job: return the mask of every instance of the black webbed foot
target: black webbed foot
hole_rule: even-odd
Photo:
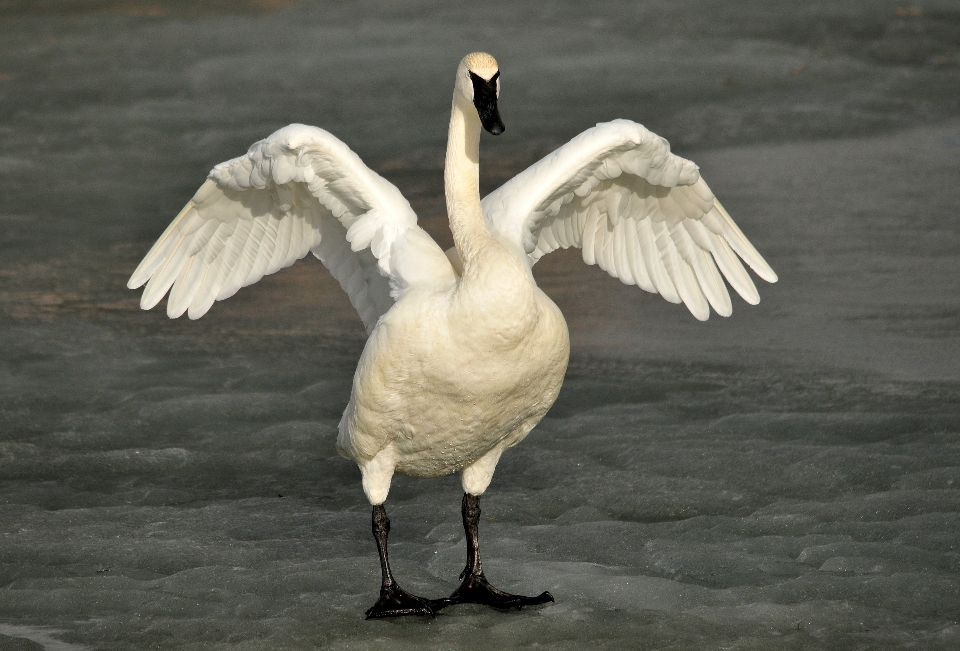
[[[524,606],[540,605],[554,601],[553,595],[546,591],[537,596],[516,595],[504,592],[492,586],[484,576],[479,550],[478,529],[480,513],[479,503],[480,497],[465,493],[462,504],[462,514],[467,543],[467,564],[460,576],[462,583],[450,597],[431,601],[432,608],[436,611],[448,606],[465,603],[473,603],[485,605],[501,610],[520,609]]]
[[[434,617],[436,610],[432,601],[407,592],[395,584],[381,588],[380,600],[365,612],[367,619],[399,616],[416,615]]]
[[[372,520],[372,529],[378,548],[382,573],[380,596],[376,604],[367,610],[366,619],[413,615],[434,617],[436,610],[430,600],[408,593],[397,585],[390,569],[387,548],[388,535],[390,528],[390,522],[383,505],[377,505],[373,507]]]
[[[491,585],[482,573],[474,574],[467,570],[460,576],[463,580],[460,586],[449,598],[433,600],[432,605],[436,612],[447,606],[466,603],[472,603],[485,605],[501,610],[520,609],[524,606],[540,605],[554,601],[553,595],[546,591],[537,596],[516,595],[504,592]]]

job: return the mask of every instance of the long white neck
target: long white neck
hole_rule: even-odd
[[[450,225],[455,245],[463,264],[463,271],[457,290],[457,305],[465,306],[469,326],[464,326],[462,333],[470,333],[476,344],[495,346],[514,346],[536,326],[540,313],[532,275],[527,267],[490,232],[483,217],[479,189],[479,144],[481,125],[479,117],[471,102],[455,92],[449,128],[445,167],[445,193]],[[477,332],[492,334],[494,343],[487,337],[478,337]]]
[[[474,261],[479,250],[493,239],[484,221],[480,204],[479,181],[479,143],[481,124],[475,108],[455,91],[450,121],[444,173],[446,202],[453,239],[465,269]]]

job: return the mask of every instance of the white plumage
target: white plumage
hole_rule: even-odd
[[[477,497],[486,490],[502,451],[522,440],[550,408],[560,389],[569,356],[568,332],[560,311],[536,285],[530,269],[544,255],[559,248],[581,247],[585,263],[597,264],[615,278],[684,305],[700,320],[708,319],[710,308],[727,317],[733,309],[723,278],[749,303],[756,304],[760,296],[739,258],[767,281],[776,282],[776,275],[733,222],[701,177],[696,165],[671,153],[667,142],[636,123],[619,119],[587,130],[480,201],[478,157],[481,124],[495,134],[503,130],[495,104],[499,88],[497,63],[487,54],[471,54],[461,62],[456,79],[445,169],[446,198],[455,247],[445,254],[419,226],[408,203],[394,186],[368,168],[347,146],[323,129],[291,124],[252,146],[246,155],[218,165],[133,273],[128,287],[145,287],[140,306],[150,310],[169,291],[168,316],[199,318],[217,301],[313,252],[339,281],[370,334],[355,376],[351,398],[340,425],[337,449],[361,466],[364,490],[374,507],[374,525],[395,471],[426,477],[460,471],[465,494]],[[385,532],[380,556],[385,569],[381,600],[371,616],[435,610],[445,604],[414,602],[414,610],[381,604],[413,597],[387,581]]]
[[[345,290],[369,332],[405,289],[413,285],[439,286],[452,283],[455,277],[443,252],[417,224],[416,216],[397,188],[368,168],[347,146],[323,129],[293,124],[254,144],[244,156],[219,164],[135,270],[127,286],[134,289],[146,283],[140,307],[150,310],[170,291],[167,313],[173,319],[185,313],[193,320],[208,312],[214,301],[230,297],[239,290],[313,252],[324,263]],[[415,268],[402,275],[393,254],[395,248],[412,250],[411,239],[419,254]]]
[[[733,307],[716,265],[742,298],[750,304],[759,303],[759,294],[734,252],[740,255],[762,279],[775,283],[777,276],[737,227],[700,176],[696,164],[672,154],[666,141],[641,125],[623,119],[590,128],[483,199],[483,212],[492,229],[511,241],[521,243],[532,264],[556,248],[579,247],[587,264],[596,264],[626,284],[635,284],[674,303],[683,302],[700,321],[709,318],[709,304],[721,316],[730,316]]]

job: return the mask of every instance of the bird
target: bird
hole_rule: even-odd
[[[251,146],[245,155],[219,164],[134,270],[127,287],[144,287],[140,307],[151,310],[169,292],[167,316],[199,318],[217,302],[312,252],[340,283],[369,334],[355,371],[350,398],[339,425],[336,450],[360,467],[363,490],[372,507],[372,528],[381,567],[380,595],[366,618],[434,614],[454,604],[477,603],[505,611],[554,601],[549,591],[533,596],[509,594],[493,586],[483,572],[479,546],[480,499],[489,486],[501,454],[524,439],[553,405],[561,388],[570,355],[569,333],[562,313],[536,283],[531,269],[542,256],[560,248],[579,247],[585,264],[597,264],[611,276],[686,307],[699,320],[732,314],[732,303],[723,278],[748,304],[758,304],[759,294],[741,259],[766,282],[777,282],[776,274],[741,232],[691,162],[672,153],[668,142],[634,121],[619,119],[591,127],[481,199],[479,188],[479,144],[482,129],[496,137],[506,130],[499,112],[500,67],[492,55],[476,51],[461,59],[455,77],[444,170],[446,204],[454,246],[445,252],[418,224],[414,211],[396,187],[365,165],[343,142],[320,128],[292,123]],[[418,478],[459,473],[463,490],[461,512],[467,546],[467,562],[454,593],[434,600],[405,591],[394,578],[388,558],[389,519],[384,506],[395,472]]]

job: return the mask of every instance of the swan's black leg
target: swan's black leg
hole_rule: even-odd
[[[379,601],[366,611],[366,619],[408,615],[417,615],[434,616],[436,609],[430,600],[413,595],[400,588],[393,579],[389,564],[387,548],[387,541],[390,528],[390,522],[383,505],[373,506],[372,523],[373,533],[377,544],[382,572],[382,582]]]
[[[483,574],[478,539],[478,527],[480,514],[479,497],[465,493],[462,502],[462,513],[467,542],[467,564],[461,575],[462,583],[450,597],[431,602],[435,611],[447,606],[463,603],[474,603],[487,605],[498,609],[507,610],[513,608],[519,609],[525,606],[542,604],[555,601],[548,591],[534,597],[509,594],[490,585]]]

